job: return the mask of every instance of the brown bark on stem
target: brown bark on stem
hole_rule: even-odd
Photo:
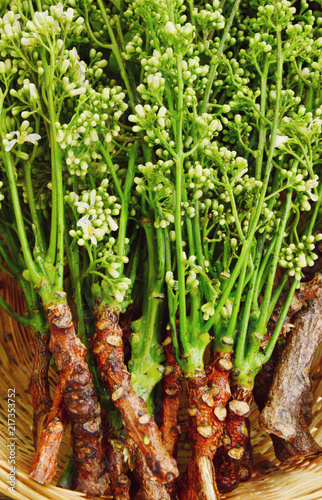
[[[281,450],[278,445],[275,450],[279,459],[283,460],[321,451],[311,436],[306,423],[300,416],[301,405],[305,394],[309,391],[311,386],[309,374],[314,353],[322,338],[322,276],[318,274],[310,285],[315,287],[315,298],[309,299],[307,307],[303,308],[294,320],[294,327],[287,340],[287,344],[280,358],[274,376],[273,382],[269,392],[268,401],[259,419],[261,426],[270,433],[277,435],[289,443],[286,450]]]
[[[130,500],[130,496],[129,492],[130,486],[130,480],[124,472],[123,463],[123,459],[122,455],[120,451],[111,449],[108,454],[108,468],[110,480],[110,485],[113,496],[113,500]]]
[[[52,401],[49,388],[48,376],[48,372],[51,355],[49,348],[49,335],[36,334],[34,341],[34,350],[33,369],[28,389],[31,395],[33,408],[33,438],[35,449],[36,449],[41,436],[45,421],[50,411],[52,405]]]
[[[162,380],[162,404],[160,412],[162,441],[166,449],[171,456],[176,457],[177,453],[177,447],[181,431],[180,425],[178,419],[178,414],[182,389],[183,376],[181,367],[177,363],[171,336],[168,336],[163,343],[163,347],[165,356],[165,371]],[[166,489],[170,496],[175,495],[176,485],[175,481],[166,484]]]
[[[163,343],[163,347],[165,356],[165,371],[162,380],[162,403],[160,413],[162,442],[168,452],[171,456],[175,456],[177,452],[177,445],[181,432],[178,420],[178,414],[181,392],[182,394],[182,371],[176,360],[173,346],[172,339],[169,335]],[[149,469],[142,453],[137,449],[135,467],[135,475],[141,487],[141,493],[142,499],[165,500],[170,499],[175,493],[175,480],[164,485],[157,484],[152,473]]]
[[[47,306],[47,312],[51,335],[49,347],[54,357],[57,369],[60,375],[60,381],[67,413],[72,426],[72,442],[75,473],[73,480],[73,488],[84,493],[88,496],[101,496],[108,488],[108,480],[105,456],[102,440],[103,438],[100,407],[97,400],[91,374],[86,363],[86,348],[76,336],[70,309],[63,293],[59,293],[60,303]]]
[[[106,305],[98,305],[96,309],[97,319],[96,324],[96,331],[93,341],[93,351],[98,364],[102,380],[108,387],[115,405],[120,410],[127,433],[139,448],[145,457],[148,466],[157,479],[161,483],[169,482],[178,476],[178,470],[175,462],[163,445],[160,432],[153,418],[148,414],[145,402],[137,394],[133,388],[130,375],[124,364],[122,331],[118,323],[119,319],[117,311]]]
[[[213,426],[214,424],[214,444],[216,448],[223,433],[223,427],[227,414],[226,406],[231,396],[230,384],[229,377],[233,366],[231,361],[232,353],[212,352],[211,360],[207,368],[207,376],[209,388],[214,401],[214,407],[213,412],[215,416]]]
[[[222,440],[222,445],[218,450],[215,458],[217,483],[220,492],[227,492],[237,487],[240,481],[248,479],[251,474],[252,465],[251,460],[251,452],[249,436],[249,425],[247,417],[250,415],[250,405],[252,401],[252,391],[237,387],[232,387],[232,398],[228,405],[227,417],[225,423],[225,434]]]
[[[56,470],[57,458],[62,438],[68,422],[68,418],[63,397],[61,384],[58,383],[56,390],[52,408],[48,416],[45,427],[42,432],[30,470],[29,477],[41,484],[49,485],[55,476]]]
[[[230,451],[231,439],[226,428],[227,410],[226,406],[231,396],[230,382],[229,379],[232,368],[232,363],[231,361],[232,353],[216,352],[212,354],[212,360],[207,369],[208,383],[213,396],[215,405],[214,412],[216,416],[214,429],[216,433],[215,442],[216,448],[220,447],[216,452],[214,459],[217,486],[220,492],[230,491],[234,486],[236,479],[234,474],[232,474],[232,470],[226,471],[227,462],[231,462],[230,457],[223,459],[223,456]],[[245,434],[242,434],[244,447],[243,463],[238,466],[239,475],[243,477],[248,476],[251,466],[251,455]],[[247,430],[248,421],[245,426],[240,427],[241,424],[237,424],[245,433]],[[228,418],[232,420],[232,412],[228,408]],[[234,460],[230,465],[230,469],[236,466]],[[228,423],[228,428],[232,424]]]
[[[182,371],[176,360],[172,341],[171,337],[167,337],[163,343],[163,347],[165,356],[165,371],[162,380],[162,404],[160,413],[162,441],[166,449],[171,456],[176,456],[177,450],[177,446],[181,431],[178,419],[178,414],[180,402],[180,398],[182,391]]]
[[[198,372],[193,377],[187,378],[188,396],[189,431],[191,448],[191,454],[186,472],[181,480],[178,494],[179,500],[217,500],[219,497],[215,479],[215,472],[212,460],[216,449],[216,445],[214,441],[214,423],[216,419],[214,412],[215,404],[210,390],[208,386],[208,378],[204,372]]]
[[[279,338],[283,338],[288,335],[293,327],[292,318],[302,308],[306,301],[315,297],[316,297],[317,288],[317,284],[316,280],[313,280],[308,283],[301,283],[300,288],[294,293],[287,315],[283,324]],[[267,333],[264,338],[261,346],[264,350],[268,344],[279,318],[287,296],[287,292],[281,295],[270,319],[267,326]]]
[[[312,392],[310,391],[304,395],[301,407],[298,424],[298,430],[296,438],[292,443],[274,434],[270,434],[273,444],[276,456],[281,462],[304,455],[314,453],[319,451],[319,447],[312,437],[307,426],[310,424],[312,416],[311,414],[312,404]],[[255,379],[255,383],[253,391],[254,399],[260,412],[262,412],[267,402],[269,391],[272,384],[275,369],[278,363],[278,358],[280,354],[276,348],[271,358],[263,367]]]
[[[148,466],[145,458],[142,452],[137,448],[136,452],[135,469],[135,476],[140,485],[141,489],[141,494],[140,498],[143,500],[170,500],[170,495],[167,489],[165,484],[161,484],[157,482],[155,477]]]

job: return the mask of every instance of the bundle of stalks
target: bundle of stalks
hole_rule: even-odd
[[[31,397],[28,391],[29,380],[33,372],[33,352],[27,353],[24,347],[26,343],[32,345],[32,336],[30,331],[23,328],[0,311],[1,327],[0,331],[1,365],[1,400],[4,401],[9,386],[17,389],[16,426],[16,433],[18,437],[19,454],[17,454],[16,471],[17,482],[15,491],[9,494],[14,499],[32,500],[38,494],[47,500],[58,500],[62,494],[61,488],[54,486],[43,486],[36,483],[28,477],[29,466],[34,454],[31,429],[33,422],[33,409]],[[322,465],[321,456],[287,462],[281,467],[275,456],[272,441],[258,424],[258,410],[254,407],[250,417],[251,433],[253,448],[254,468],[252,478],[247,482],[240,484],[238,489],[228,494],[222,495],[224,499],[240,500],[248,498],[256,492],[265,500],[305,498],[309,496],[317,500],[321,497],[320,477]],[[311,432],[318,443],[322,444],[322,423],[321,400],[322,395],[321,374],[322,344],[313,359],[311,370],[313,396],[312,414],[313,418],[310,425]],[[0,441],[2,459],[0,463],[0,492],[4,495],[8,495],[7,484],[9,469],[7,461],[7,441],[3,437]],[[12,281],[3,275],[1,282],[8,303],[19,310],[23,306],[20,299],[17,307],[18,290]],[[68,430],[63,437],[57,464],[58,471],[52,484],[55,484],[64,465],[68,459],[70,437]],[[188,455],[185,444],[185,434],[186,422],[181,422],[183,432],[179,444],[179,454],[178,461],[180,469],[184,470]],[[49,376],[51,391],[56,387],[57,375],[50,367]],[[77,493],[65,490],[64,495],[71,500],[78,498]],[[1,419],[5,420],[7,409],[1,405]],[[184,398],[181,402],[183,409],[188,406]],[[17,358],[21,360],[17,367]],[[104,498],[113,498],[108,495]]]

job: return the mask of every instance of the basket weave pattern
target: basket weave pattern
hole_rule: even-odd
[[[1,426],[0,449],[0,494],[19,500],[55,500],[84,498],[82,494],[50,486],[45,487],[29,479],[28,471],[34,452],[32,437],[32,406],[28,386],[32,369],[33,347],[33,337],[31,332],[23,328],[10,318],[0,308],[0,422]],[[275,458],[270,438],[257,424],[258,411],[255,406],[251,416],[251,434],[254,456],[255,471],[251,481],[240,485],[238,489],[222,497],[222,499],[245,500],[256,498],[263,500],[322,500],[322,456],[315,458],[280,466]],[[9,466],[8,462],[7,399],[8,388],[15,388],[16,395],[16,487],[14,492],[8,492]],[[322,446],[322,345],[320,345],[312,366],[313,387],[315,391],[311,432],[318,443]],[[1,294],[14,310],[23,311],[23,302],[9,278],[4,278],[1,282]],[[67,428],[60,451],[56,477],[52,484],[57,480],[68,455],[70,438],[69,428]],[[58,378],[52,367],[49,373],[50,387],[53,395]],[[179,463],[183,468],[187,460],[187,453],[181,444],[179,448]],[[183,425],[183,436],[185,436],[185,429]]]

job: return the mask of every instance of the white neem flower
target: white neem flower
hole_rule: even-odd
[[[95,245],[97,245],[97,240],[96,236],[99,236],[101,232],[99,229],[92,227],[90,217],[87,213],[85,216],[80,219],[77,223],[77,226],[82,228],[84,240],[89,240]]]
[[[30,142],[35,145],[39,144],[38,143],[37,140],[42,139],[40,135],[35,133],[31,134],[28,134],[26,130],[20,133],[19,131],[15,131],[8,134],[8,135],[12,137],[13,135],[17,135],[17,139],[13,139],[6,145],[5,150],[7,152],[11,150],[16,143],[21,144],[25,142]]]
[[[287,136],[276,135],[275,146],[275,148],[278,148],[283,144],[289,141],[289,137]]]
[[[93,209],[95,205],[96,195],[96,191],[94,190],[92,190],[90,194],[90,204],[89,204],[85,202],[75,202],[75,205],[79,207],[81,207],[82,210],[78,212],[84,212],[85,210],[89,210]],[[81,221],[87,217],[89,217],[89,215],[87,215],[78,221],[77,225],[79,225],[80,221]]]

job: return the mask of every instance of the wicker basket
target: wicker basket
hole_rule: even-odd
[[[29,479],[28,471],[33,455],[32,431],[32,410],[31,399],[28,389],[32,363],[32,333],[24,329],[0,310],[0,420],[1,424],[0,453],[0,498],[10,498],[20,500],[54,500],[83,498],[84,495],[52,486],[42,486]],[[251,416],[251,434],[254,451],[255,472],[250,482],[242,484],[236,491],[222,497],[223,499],[246,500],[256,498],[263,500],[276,500],[281,499],[322,500],[322,457],[282,466],[278,466],[278,462],[275,458],[269,436],[260,429],[257,422],[258,411],[255,406]],[[15,388],[16,392],[16,484],[15,491],[8,493],[9,466],[8,462],[7,399],[8,388]],[[315,439],[322,445],[322,346],[320,345],[312,366],[313,383],[315,392],[311,430]],[[2,289],[0,293],[15,310],[23,310],[22,300],[9,280],[5,278],[1,283]],[[68,428],[61,446],[56,478],[53,483],[57,480],[68,455],[70,436]],[[187,460],[186,451],[179,446],[179,463],[183,468]],[[57,375],[54,370],[50,370],[50,384],[53,391],[57,381]]]

